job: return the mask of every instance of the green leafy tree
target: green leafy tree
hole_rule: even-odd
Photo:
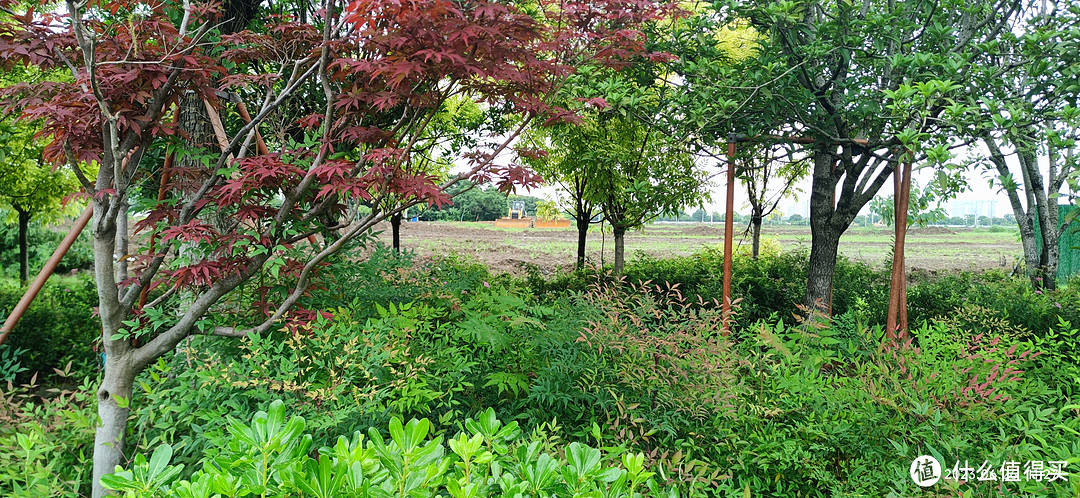
[[[624,239],[627,231],[640,227],[661,213],[678,212],[684,205],[696,203],[706,197],[705,183],[693,157],[668,137],[652,130],[638,121],[616,115],[602,114],[576,131],[589,137],[594,148],[579,151],[595,187],[592,194],[595,203],[600,206],[606,222],[611,225],[614,241],[614,270],[617,275],[622,273],[624,261]]]
[[[54,221],[72,209],[65,210],[65,198],[78,190],[78,183],[70,171],[55,168],[43,161],[43,144],[34,136],[40,131],[33,123],[15,122],[12,116],[0,120],[0,206],[11,208],[11,217],[4,221],[18,223],[19,279],[24,286],[29,278],[29,259],[28,236],[30,221],[34,219],[46,222]],[[48,74],[31,67],[14,65],[0,74],[0,87],[23,82],[41,82]]]
[[[1059,223],[1059,198],[1064,187],[1072,198],[1080,189],[1080,166],[1076,128],[1080,123],[1077,100],[1080,95],[1080,35],[1080,8],[1072,2],[1058,0],[1032,3],[1024,22],[1004,34],[1000,45],[1007,56],[984,69],[981,79],[992,92],[983,102],[983,112],[973,119],[969,131],[989,152],[984,164],[997,175],[994,181],[1007,195],[1020,232],[1028,277],[1035,289],[1055,289],[1059,252],[1058,241],[1067,229],[1069,222]],[[1018,67],[1019,71],[1004,81],[996,77],[1005,65]],[[1071,208],[1066,220],[1075,219],[1080,208]]]
[[[577,236],[576,268],[581,269],[586,265],[586,244],[588,232],[592,224],[599,222],[600,206],[596,203],[593,191],[595,186],[586,164],[587,158],[581,154],[593,148],[589,140],[594,138],[587,134],[579,133],[571,127],[561,126],[557,127],[531,130],[526,139],[528,146],[536,152],[525,157],[525,161],[543,177],[546,183],[557,185],[562,192],[566,194],[569,200],[566,212],[575,222]]]
[[[33,137],[36,130],[24,125],[0,121],[0,204],[11,208],[11,216],[18,225],[19,267],[20,282],[25,286],[29,277],[29,257],[28,236],[30,221],[35,218],[46,222],[56,220],[66,212],[64,199],[78,189],[78,183],[68,170],[57,170],[42,162],[42,148]]]
[[[916,225],[922,227],[945,220],[946,214],[938,199],[938,192],[932,184],[920,189],[913,184],[908,208],[907,219],[907,226]],[[870,203],[871,212],[879,216],[887,226],[893,226],[895,221],[894,204],[894,196],[876,196]]]
[[[751,210],[748,228],[751,232],[752,248],[752,257],[756,259],[759,255],[761,230],[762,221],[774,211],[781,200],[795,193],[796,189],[795,184],[806,176],[808,169],[808,161],[792,158],[792,149],[781,144],[753,144],[741,149],[736,157],[737,170],[736,175],[744,185]]]
[[[562,216],[562,210],[557,200],[546,200],[537,202],[535,212],[538,219],[546,221],[563,219]]]
[[[720,150],[734,132],[750,138],[783,129],[805,141],[811,174],[810,221],[812,240],[806,296],[807,305],[821,306],[829,301],[840,236],[910,153],[941,165],[950,159],[948,138],[959,120],[970,116],[974,103],[987,89],[970,84],[975,68],[994,61],[999,54],[995,43],[1021,14],[1018,2],[972,2],[960,0],[871,0],[856,2],[733,0],[711,3],[712,11],[695,17],[689,28],[674,34],[672,51],[681,55],[672,68],[686,81],[672,111],[658,114],[673,129],[710,150]],[[746,22],[761,35],[754,57],[725,64],[717,62],[716,27]]]

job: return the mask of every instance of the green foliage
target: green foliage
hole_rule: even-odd
[[[321,274],[308,299],[300,302],[307,309],[331,309],[350,302],[357,318],[364,319],[377,316],[375,304],[385,307],[392,303],[419,301],[450,306],[460,300],[462,296],[483,286],[483,282],[493,283],[502,280],[491,275],[485,266],[475,261],[467,261],[453,254],[420,263],[412,252],[395,254],[391,248],[378,243],[366,259],[356,259],[351,250],[331,257],[332,264],[328,265]],[[362,247],[354,251],[365,251]]]
[[[462,182],[461,186],[457,188],[451,204],[443,207],[430,207],[420,212],[419,219],[425,221],[492,221],[502,217],[506,217],[508,212],[508,203],[512,201],[525,201],[525,212],[530,216],[534,216],[540,199],[532,196],[514,195],[508,195],[493,187],[481,188],[469,182]]]
[[[65,235],[61,232],[48,228],[42,220],[32,219],[29,225],[28,236],[28,258],[31,275],[41,268],[57,247]],[[0,225],[0,276],[18,277],[19,263],[18,224],[5,222]],[[67,273],[72,271],[93,268],[93,255],[87,230],[76,239],[76,242],[57,266],[56,273]],[[0,218],[5,217],[4,209],[0,209]]]
[[[21,348],[15,348],[7,344],[2,344],[0,347],[0,382],[7,382],[14,381],[16,375],[29,369],[21,364],[19,357],[28,351]]]
[[[414,376],[423,371],[424,359],[411,354],[402,334],[416,323],[416,310],[395,307],[384,317],[357,322],[348,309],[335,309],[335,319],[318,318],[311,328],[292,332],[277,332],[263,336],[250,335],[234,350],[224,349],[206,340],[193,340],[178,353],[153,365],[140,379],[142,402],[134,412],[138,428],[133,441],[141,447],[152,448],[164,442],[173,444],[179,461],[191,465],[215,437],[225,433],[225,416],[231,413],[243,413],[273,399],[283,399],[309,420],[309,428],[323,445],[342,428],[383,419],[381,414],[392,404],[399,406],[413,404],[421,387],[412,382]]]
[[[140,453],[129,470],[119,469],[102,480],[103,484],[127,497],[176,496],[185,498],[253,495],[264,496],[365,497],[447,496],[465,498],[493,496],[602,496],[615,498],[665,495],[643,465],[644,455],[624,454],[621,459],[603,458],[601,451],[579,443],[569,443],[559,454],[541,449],[542,441],[523,438],[516,422],[502,425],[491,408],[482,413],[479,421],[465,419],[465,430],[447,440],[448,451],[441,436],[430,437],[432,425],[427,419],[413,419],[404,425],[398,417],[389,420],[389,440],[372,426],[365,435],[357,429],[351,437],[339,436],[334,444],[319,448],[316,459],[311,456],[312,436],[304,433],[306,422],[302,416],[285,417],[285,403],[275,399],[268,412],[258,411],[249,424],[229,419],[229,438],[217,440],[217,457],[203,462],[202,468],[186,479],[178,479],[184,465],[170,465],[173,449],[167,444],[156,447],[149,461]]]
[[[1040,336],[1059,324],[1059,318],[1074,323],[1080,323],[1080,308],[1070,304],[1080,302],[1080,288],[1073,286],[1061,288],[1051,292],[1032,290],[1026,279],[1011,278],[1000,272],[980,273],[961,272],[933,275],[921,280],[910,286],[907,298],[910,320],[914,323],[923,320],[948,319],[966,306],[977,306],[988,309],[1011,324],[1010,329],[1030,331],[1034,336]],[[974,330],[999,332],[1003,329],[991,330],[983,328]],[[969,321],[968,326],[976,326],[974,322]]]
[[[35,373],[46,374],[70,362],[79,376],[95,375],[100,361],[93,349],[95,341],[99,335],[100,326],[93,315],[97,302],[97,295],[90,275],[80,275],[73,277],[52,276],[8,337],[4,346],[23,351],[17,357],[25,371],[17,378],[23,382]],[[26,290],[17,286],[17,281],[2,279],[0,283],[0,310],[12,310]]]
[[[1073,406],[1080,382],[1076,328],[1060,320],[1043,332],[1018,321],[1019,312],[1049,306],[1066,294],[1029,294],[1032,303],[1007,308],[981,297],[1026,289],[1024,282],[993,274],[922,277],[911,287],[912,315],[928,323],[912,326],[910,344],[886,346],[881,326],[885,276],[863,265],[841,265],[833,319],[792,322],[785,317],[797,312],[805,255],[767,252],[757,260],[735,258],[743,307],[730,337],[721,336],[716,305],[720,256],[707,249],[691,258],[633,261],[627,272],[666,278],[640,282],[591,270],[558,277],[542,288],[492,276],[474,262],[382,257],[352,267],[357,274],[324,273],[327,288],[308,302],[327,312],[309,327],[278,331],[233,343],[197,336],[138,377],[128,454],[141,454],[109,483],[132,496],[282,495],[299,496],[349,496],[350,478],[370,496],[418,496],[429,492],[452,496],[527,495],[588,495],[618,482],[601,479],[610,467],[627,472],[626,487],[649,496],[674,490],[684,496],[810,496],[908,496],[919,492],[906,472],[915,455],[934,454],[949,467],[958,460],[1069,461],[1073,471],[1080,448],[1080,412]],[[1000,489],[981,482],[962,485],[975,496],[1070,495],[1080,483],[1021,482]],[[244,425],[232,419],[273,406]],[[52,473],[65,475],[71,460],[59,459]],[[349,305],[326,306],[345,295]],[[87,443],[88,434],[66,436]],[[401,423],[421,416],[430,422]],[[286,419],[280,399],[294,416]]]
[[[0,389],[0,434],[0,495],[15,498],[19,497],[32,498],[45,496],[62,497],[85,496],[89,491],[93,436],[96,420],[92,382],[91,378],[84,378],[81,382],[62,389],[51,389],[41,398],[42,387],[33,382],[16,387],[7,382],[7,389]],[[65,383],[76,380],[68,365],[68,369],[56,371],[56,377]]]
[[[554,220],[563,219],[562,213],[562,209],[557,201],[549,200],[545,200],[536,203],[536,215],[539,220]]]
[[[808,256],[803,250],[785,253],[771,252],[766,249],[758,259],[735,257],[732,262],[732,295],[739,300],[736,321],[744,327],[777,314],[781,317],[791,316],[802,302],[806,283]],[[640,254],[627,266],[625,273],[629,282],[646,281],[662,282],[674,285],[693,302],[699,295],[704,302],[722,299],[723,267],[723,252],[720,246],[707,246],[689,258],[676,257],[661,259]],[[888,275],[882,270],[876,270],[862,263],[852,262],[842,257],[838,259],[834,279],[833,314],[842,314],[853,308],[859,299],[872,309],[884,309],[887,302]]]
[[[922,227],[945,220],[946,216],[945,210],[941,205],[942,201],[948,198],[952,193],[939,191],[933,183],[921,189],[916,185],[912,185],[909,201],[908,212],[906,213],[908,226],[916,225]],[[870,203],[870,210],[881,218],[887,226],[893,226],[895,220],[894,209],[895,202],[893,195],[875,197]]]

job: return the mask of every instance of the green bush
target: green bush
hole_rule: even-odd
[[[76,387],[49,390],[42,398],[43,387],[33,383],[15,387],[8,382],[6,389],[0,389],[0,467],[0,495],[13,498],[62,497],[89,496],[96,410],[92,378],[86,378]],[[75,380],[70,370],[61,370],[54,373],[61,381]]]
[[[222,435],[226,428],[225,418],[232,413],[246,413],[274,399],[282,399],[309,421],[309,427],[320,444],[329,444],[333,437],[351,427],[387,422],[392,403],[401,404],[417,397],[418,388],[406,379],[421,367],[401,332],[417,321],[418,308],[390,306],[384,317],[361,322],[353,319],[348,309],[337,309],[333,321],[320,317],[311,327],[293,332],[281,331],[260,336],[250,335],[233,348],[218,348],[216,338],[194,338],[176,353],[160,360],[140,376],[139,401],[134,413],[136,431],[129,442],[138,448],[151,448],[164,443],[173,445],[180,462],[193,463],[206,451],[213,437]]]
[[[834,320],[832,325],[760,322],[727,338],[719,335],[717,310],[696,307],[670,288],[595,283],[590,291],[539,307],[507,288],[492,287],[466,294],[457,311],[415,303],[376,309],[380,317],[357,326],[345,311],[294,337],[247,341],[236,358],[193,358],[194,373],[154,373],[176,393],[145,392],[135,427],[148,427],[139,447],[144,452],[168,443],[175,461],[186,466],[174,476],[197,486],[216,480],[195,471],[249,475],[250,449],[223,441],[240,439],[227,419],[280,397],[305,419],[312,447],[334,447],[333,436],[409,414],[430,414],[430,431],[446,437],[460,429],[460,419],[501,415],[535,430],[528,444],[539,441],[556,455],[566,441],[608,448],[616,454],[640,453],[658,485],[689,495],[726,496],[751,490],[753,496],[906,496],[919,492],[906,472],[915,455],[932,454],[942,462],[1028,460],[1079,462],[1080,412],[1070,400],[1080,378],[1076,369],[1062,371],[1061,364],[1075,349],[1076,331],[1065,327],[1051,340],[971,333],[944,323],[913,328],[909,345],[884,349],[882,327],[866,327],[852,311]],[[1075,494],[1080,480],[1011,483],[1003,489],[989,483],[943,483],[938,489],[968,490],[975,496],[1025,495],[1060,496]],[[296,465],[271,468],[297,470],[299,478],[279,474],[270,493],[298,493],[284,483],[333,478],[336,462],[315,474]],[[147,474],[137,465],[125,479]],[[365,478],[382,475],[363,464]],[[208,471],[199,461],[218,463]],[[179,493],[173,484],[158,490]]]
[[[734,257],[732,263],[732,297],[738,300],[735,322],[744,327],[773,316],[788,317],[797,312],[804,301],[809,256],[804,250],[784,253],[764,253],[757,259],[741,256]],[[675,285],[692,302],[699,295],[705,303],[718,303],[722,299],[723,269],[723,253],[720,247],[707,247],[692,256],[661,259],[640,254],[626,267],[626,282],[649,282]],[[865,309],[879,310],[888,302],[888,274],[882,270],[876,270],[863,263],[852,262],[840,256],[836,265],[832,309],[835,314],[844,314],[862,302]],[[869,318],[875,322],[884,320],[884,310]]]
[[[1080,288],[1076,286],[1063,287],[1050,293],[1031,289],[1029,280],[1021,277],[1009,277],[1000,271],[989,271],[982,273],[960,272],[939,274],[921,280],[910,286],[907,298],[909,319],[913,323],[947,318],[966,308],[970,311],[971,306],[992,310],[994,314],[1010,323],[1012,328],[1029,331],[1035,335],[1043,335],[1059,324],[1059,319],[1074,323],[1080,323]],[[977,322],[969,324],[978,327]]]
[[[445,441],[442,436],[430,437],[432,425],[427,419],[414,419],[405,424],[395,417],[388,423],[389,440],[372,426],[365,435],[359,430],[317,450],[315,458],[310,455],[314,443],[311,435],[305,434],[306,420],[298,415],[285,419],[285,404],[278,399],[270,404],[268,412],[258,411],[248,425],[230,418],[228,436],[214,439],[216,457],[203,463],[188,479],[179,479],[184,465],[170,465],[173,449],[168,445],[158,445],[148,461],[142,454],[136,456],[133,467],[102,478],[102,484],[128,497],[177,496],[186,498],[254,495],[265,496],[366,497],[447,496],[456,498],[498,496],[515,497],[538,496],[605,496],[614,498],[665,495],[644,466],[644,455],[623,454],[620,460],[602,456],[601,451],[575,442],[553,451],[545,450],[545,440],[523,438],[516,422],[503,425],[489,408],[477,420],[465,419],[463,431]]]
[[[856,286],[846,310],[830,319],[792,323],[786,310],[770,309],[769,315],[785,316],[748,323],[745,314],[726,338],[719,329],[719,310],[697,290],[715,292],[715,276],[681,260],[639,262],[681,283],[619,281],[605,274],[581,272],[575,281],[582,290],[551,292],[505,277],[493,278],[476,263],[457,260],[421,261],[379,253],[378,259],[356,265],[356,275],[328,273],[341,282],[309,297],[319,317],[310,325],[237,341],[195,336],[138,378],[127,454],[158,454],[136,463],[113,483],[136,495],[198,496],[217,485],[225,496],[261,474],[267,493],[313,496],[322,485],[336,486],[338,436],[366,427],[386,427],[394,419],[427,418],[432,436],[470,442],[476,433],[461,420],[514,420],[528,435],[506,442],[506,453],[493,450],[490,462],[465,463],[449,451],[428,484],[456,497],[448,482],[503,492],[519,483],[474,479],[494,469],[520,478],[516,447],[536,457],[547,452],[562,476],[570,444],[606,448],[612,468],[623,455],[640,454],[659,490],[671,489],[688,496],[874,496],[919,494],[906,471],[915,455],[935,455],[941,462],[1066,461],[1076,475],[1080,442],[1078,332],[1061,318],[1042,334],[1013,322],[1013,311],[1036,308],[996,308],[970,297],[983,295],[979,285],[1009,289],[1020,283],[991,275],[959,285],[937,303],[922,294],[920,314],[948,318],[912,324],[909,343],[888,345],[875,317],[881,304],[876,273],[858,265],[840,277]],[[331,452],[296,452],[281,445],[268,454],[282,465],[257,466],[262,450],[242,440],[252,426],[230,422],[230,417],[252,413],[278,399],[304,421],[300,443]],[[800,302],[787,286],[798,258],[767,255],[744,270],[745,285],[756,286],[762,315],[771,296]],[[940,484],[936,491],[946,494],[1076,496],[1080,479],[1052,482]],[[367,447],[355,436],[342,443],[352,452],[371,456],[358,462],[364,480],[380,486],[415,485],[408,477],[395,481],[373,438]],[[59,458],[52,472],[61,476],[75,460]],[[14,431],[0,438],[11,449],[18,445]],[[546,492],[563,494],[564,476]],[[943,287],[940,279],[913,284]],[[172,476],[167,465],[184,466]],[[48,452],[69,450],[45,444]]]
[[[55,276],[50,279],[8,337],[5,346],[24,351],[17,358],[25,370],[16,377],[19,382],[25,381],[35,374],[47,375],[71,362],[73,370],[81,377],[96,374],[100,360],[93,350],[95,342],[100,337],[100,324],[94,314],[98,301],[94,283],[88,275],[80,275],[73,277],[63,277]],[[0,278],[0,310],[12,310],[26,289],[17,286],[17,281]],[[6,318],[6,312],[0,319]]]
[[[980,330],[1008,328],[1020,333],[1044,334],[1058,323],[1059,319],[1080,324],[1080,285],[1066,285],[1053,292],[1033,291],[1025,278],[1007,276],[997,270],[982,273],[950,272],[911,275],[907,297],[909,323],[914,326],[920,323],[951,319],[959,313],[970,321],[965,325]],[[769,251],[754,259],[738,254],[732,261],[732,296],[737,300],[735,323],[744,330],[759,320],[783,318],[802,313],[807,277],[808,254],[804,251],[778,253]],[[626,265],[624,281],[627,285],[647,282],[670,285],[684,295],[688,301],[696,301],[700,297],[705,306],[716,305],[722,297],[722,248],[706,247],[692,256],[661,258],[639,253]],[[832,302],[833,316],[839,316],[851,312],[868,325],[886,324],[890,276],[886,268],[877,269],[839,257],[835,269]],[[555,300],[575,292],[586,292],[590,282],[615,280],[611,275],[591,268],[544,279],[538,271],[528,272],[523,282],[534,294],[548,300]]]
[[[28,255],[31,279],[53,253],[63,238],[65,233],[45,227],[40,221],[31,220],[27,234],[28,244]],[[0,277],[18,278],[19,264],[18,224],[0,224]],[[73,270],[90,269],[93,265],[93,254],[88,231],[84,231],[77,239],[75,243],[58,265],[56,273],[66,274]]]

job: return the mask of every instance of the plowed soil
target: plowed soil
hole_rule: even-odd
[[[523,265],[534,264],[545,274],[572,266],[576,252],[577,234],[576,229],[518,229],[496,228],[492,222],[407,222],[402,224],[401,237],[403,248],[416,251],[421,258],[454,253],[475,258],[494,270],[521,274]],[[995,268],[1009,271],[1022,256],[1022,249],[1015,231],[992,231],[985,229],[931,227],[908,229],[905,254],[908,269],[914,271],[983,270]],[[655,256],[690,255],[706,246],[722,247],[723,225],[695,223],[657,223],[627,234],[625,243],[627,258],[631,259],[638,252]],[[841,239],[840,254],[873,265],[887,264],[892,245],[892,228],[851,227]],[[762,232],[763,244],[779,245],[782,251],[809,249],[811,240],[809,228],[792,226],[764,226]],[[594,227],[589,233],[587,252],[589,261],[611,263],[613,256],[612,235],[604,234]],[[736,226],[735,246],[748,250],[751,242],[743,227]],[[382,230],[381,241],[390,244],[389,224],[376,228]]]

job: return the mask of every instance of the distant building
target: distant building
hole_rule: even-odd
[[[977,218],[981,216],[986,216],[992,219],[996,217],[996,200],[978,199],[980,200],[955,200],[951,203],[950,214],[951,217],[959,217],[967,219],[973,216]]]
[[[795,200],[795,202],[789,202],[784,207],[784,214],[787,216],[798,214],[808,219],[810,213],[809,204],[809,200]]]

